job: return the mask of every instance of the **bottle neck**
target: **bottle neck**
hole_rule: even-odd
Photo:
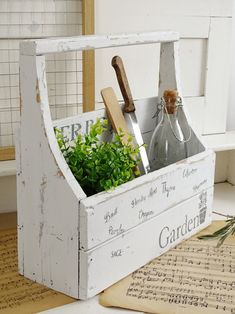
[[[165,125],[165,128],[166,126],[168,130],[170,128],[172,133],[179,141],[183,141],[184,139],[183,133],[181,129],[181,127],[178,120],[177,111],[175,112],[170,114],[166,112],[164,112],[163,116],[162,125]]]
[[[169,113],[164,111],[163,114],[164,121],[166,118],[168,120],[169,118],[172,122],[178,120],[178,118],[177,111],[176,111],[173,113]]]

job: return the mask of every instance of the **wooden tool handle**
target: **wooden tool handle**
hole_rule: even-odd
[[[125,104],[124,107],[124,111],[128,113],[136,111],[135,110],[135,108],[129,85],[125,71],[123,63],[121,57],[117,56],[114,56],[112,60],[112,65],[115,70],[117,78]]]
[[[103,89],[102,88],[101,93],[104,103],[106,107],[107,113],[112,125],[113,129],[118,133],[119,133],[120,127],[124,133],[124,135],[122,138],[122,144],[130,144],[129,140],[129,132],[127,124],[122,111],[115,93],[111,87],[107,88]],[[138,167],[139,166],[135,166],[134,169],[135,176],[139,176],[140,171]],[[132,141],[131,144],[134,148],[134,144]]]
[[[104,103],[106,107],[107,113],[112,125],[113,128],[118,134],[119,132],[120,127],[124,133],[124,138],[123,136],[122,141],[123,145],[128,143],[129,132],[128,127],[125,120],[117,98],[116,95],[111,87],[107,87],[109,88],[101,89],[101,93]]]

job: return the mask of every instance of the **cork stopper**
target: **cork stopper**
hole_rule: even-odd
[[[166,104],[166,109],[168,113],[168,114],[172,114],[176,113],[177,109],[177,104],[178,92],[175,90],[165,90],[163,96],[164,99]]]

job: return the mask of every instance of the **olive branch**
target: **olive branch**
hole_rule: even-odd
[[[228,218],[226,221],[226,225],[218,230],[211,234],[203,235],[198,237],[198,239],[203,240],[218,240],[216,247],[220,247],[229,236],[235,234],[235,216],[228,216],[215,212],[213,213],[215,213]]]

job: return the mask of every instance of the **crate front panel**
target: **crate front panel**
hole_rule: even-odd
[[[189,158],[180,163],[167,167],[152,173],[147,176],[143,176],[134,180],[115,189],[112,193],[106,192],[81,200],[80,221],[80,248],[84,250],[90,249],[98,245],[123,233],[129,229],[141,224],[159,214],[168,208],[185,200],[199,193],[203,190],[213,186],[214,170],[214,154],[208,151]]]
[[[94,295],[131,273],[151,260],[167,251],[182,241],[188,238],[211,223],[212,215],[213,187],[212,187],[189,199],[173,207],[156,217],[124,233],[118,237],[103,244],[88,252],[80,251],[80,276],[79,297],[83,299]]]

